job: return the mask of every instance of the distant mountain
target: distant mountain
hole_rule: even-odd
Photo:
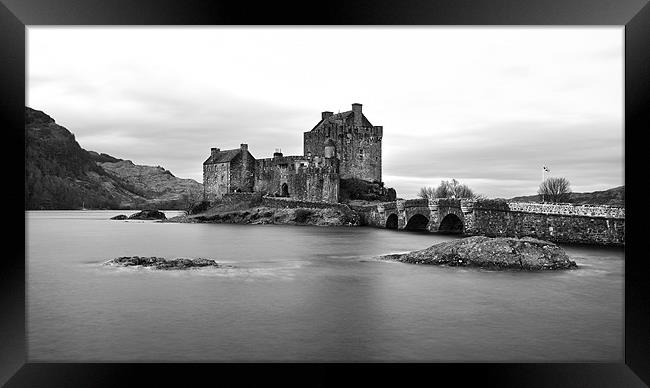
[[[183,179],[175,177],[171,172],[159,166],[154,167],[152,166],[136,165],[131,160],[121,160],[114,158],[116,161],[97,162],[98,165],[110,174],[121,179],[128,184],[132,191],[150,200],[154,203],[158,202],[169,203],[178,202],[182,204],[187,201],[187,195],[195,200],[200,200],[203,194],[203,185],[191,179]],[[111,157],[105,154],[101,154],[106,156]]]
[[[570,202],[576,204],[610,205],[611,206],[625,206],[625,186],[620,186],[614,188],[602,191],[598,191],[587,193],[571,193]],[[533,195],[529,196],[522,196],[511,198],[510,201],[521,202],[541,202],[541,197],[538,195]]]
[[[189,200],[199,200],[203,190],[202,185],[192,180],[176,178],[168,171],[161,167],[139,166],[129,161],[116,158],[107,154],[84,150],[76,141],[74,135],[65,128],[56,124],[52,118],[43,112],[26,107],[25,112],[26,155],[25,166],[25,208],[29,210],[36,209],[79,209],[83,207],[90,209],[136,209],[148,207],[156,207],[166,209],[177,209],[184,208]]]

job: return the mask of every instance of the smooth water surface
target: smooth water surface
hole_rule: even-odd
[[[504,272],[395,263],[376,260],[377,255],[420,249],[456,237],[369,228],[266,225],[180,224],[149,221],[109,221],[109,217],[126,212],[115,211],[26,211],[28,361],[497,361],[621,361],[623,357],[623,308],[624,262],[622,249],[575,246],[564,246],[580,269],[554,272]],[[211,258],[234,267],[171,271],[103,266],[104,260],[127,255]]]

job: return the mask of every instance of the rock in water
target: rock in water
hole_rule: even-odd
[[[164,213],[157,210],[143,210],[128,217],[128,219],[147,220],[167,219]]]
[[[551,242],[525,237],[520,239],[516,238],[495,238],[477,236],[439,243],[423,250],[402,254],[386,255],[381,258],[408,263],[489,268],[494,269],[549,270],[577,268],[576,262],[570,260],[564,249]]]
[[[127,257],[120,257],[106,261],[104,264],[106,265],[125,266],[123,267],[135,266],[152,267],[156,269],[168,270],[177,269],[185,269],[197,267],[204,267],[208,266],[221,267],[215,260],[199,258],[195,259],[183,258],[168,259],[157,257],[125,256]]]
[[[127,219],[127,216],[122,214],[109,218],[112,220],[123,220]]]

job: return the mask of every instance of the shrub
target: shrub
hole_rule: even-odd
[[[187,214],[191,215],[194,214],[202,213],[206,211],[207,211],[210,206],[210,202],[208,201],[204,201],[194,204],[187,210]]]
[[[394,200],[396,194],[394,189],[390,188],[384,188],[383,183],[373,182],[369,182],[355,178],[348,179],[340,179],[340,198],[341,202],[347,202],[351,200],[382,201],[389,201]],[[392,194],[392,199],[390,199]]]
[[[294,221],[300,223],[304,223],[311,217],[312,213],[312,211],[307,209],[296,209],[294,215]]]
[[[256,192],[252,195],[250,203],[251,207],[260,206],[262,203],[262,199],[264,195],[264,193],[262,192]]]

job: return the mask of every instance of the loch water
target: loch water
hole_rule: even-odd
[[[332,227],[269,225],[195,224],[108,220],[114,215],[134,213],[115,211],[27,211],[26,216],[26,242],[27,344],[29,361],[109,362],[204,361],[470,361],[482,362],[591,361],[619,362],[623,360],[624,256],[622,248],[562,245],[579,266],[577,270],[539,272],[497,271],[406,264],[376,260],[377,255],[421,249],[457,237],[362,227]],[[210,258],[232,267],[172,271],[104,266],[103,262],[111,258],[135,255],[145,256]],[[180,212],[166,211],[168,218]]]

